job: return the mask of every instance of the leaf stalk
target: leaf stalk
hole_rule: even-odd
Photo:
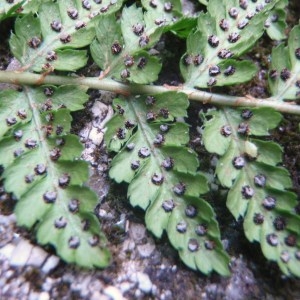
[[[83,85],[93,89],[97,89],[109,91],[124,95],[155,94],[166,92],[171,90],[175,90],[186,94],[190,100],[198,101],[207,104],[226,106],[240,107],[244,106],[249,107],[269,107],[274,109],[279,112],[300,115],[300,107],[294,102],[280,102],[271,97],[263,99],[258,98],[254,98],[251,96],[235,96],[216,94],[195,89],[183,85],[179,86],[171,86],[165,85],[161,86],[136,84],[127,84],[119,82],[106,78],[100,79],[96,77],[76,77],[49,75],[45,76],[28,72],[8,71],[0,71],[0,82],[19,85],[40,85],[44,84],[53,85]]]

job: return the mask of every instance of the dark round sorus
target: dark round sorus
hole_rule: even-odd
[[[45,202],[45,203],[50,204],[55,202],[57,198],[57,193],[54,191],[47,191],[49,192],[45,192],[43,195],[43,198]]]
[[[88,241],[89,245],[92,247],[94,247],[98,245],[100,241],[99,235],[95,234],[89,238]]]
[[[184,194],[186,190],[186,185],[182,182],[180,182],[173,187],[173,191],[176,195],[180,196],[184,195]]]
[[[184,221],[180,221],[176,226],[176,230],[180,233],[185,233],[187,229],[187,223]]]
[[[211,250],[215,249],[216,245],[214,241],[212,240],[206,240],[204,243],[204,245],[207,250]]]
[[[210,35],[208,38],[208,42],[211,47],[216,48],[219,44],[219,39],[218,37],[214,35]]]
[[[244,199],[250,199],[254,196],[255,192],[254,189],[249,186],[250,185],[246,185],[242,187],[241,193]]]
[[[300,88],[300,80],[298,80],[295,82],[295,86],[298,88]]]
[[[209,70],[209,75],[212,76],[216,76],[220,74],[221,72],[220,67],[216,65],[214,65],[210,67]]]
[[[280,73],[280,78],[284,81],[288,80],[290,78],[291,74],[291,72],[286,68],[284,68]]]
[[[262,204],[265,209],[270,210],[274,209],[276,205],[276,198],[275,198],[271,196],[267,196],[263,201]]]
[[[28,184],[33,182],[34,180],[34,175],[33,174],[29,174],[25,176],[25,183],[27,183]]]
[[[169,130],[169,126],[167,124],[164,124],[160,125],[160,131],[164,133],[168,132]]]
[[[68,204],[68,208],[71,213],[77,213],[79,210],[80,203],[79,200],[75,199],[71,199]]]
[[[231,17],[235,19],[238,17],[239,11],[236,7],[231,7],[233,8],[230,8],[228,12],[230,16]]]
[[[197,66],[201,65],[204,60],[204,59],[203,55],[199,54],[195,55],[193,58],[193,62],[195,66]]]
[[[280,256],[280,257],[282,261],[282,262],[287,263],[288,263],[288,262],[290,259],[290,255],[288,251],[286,249],[284,252],[283,250]]]
[[[19,141],[23,136],[23,131],[22,130],[18,130],[14,132],[13,135],[16,141]]]
[[[66,217],[65,219],[62,215],[61,217],[55,220],[54,224],[55,228],[60,229],[65,228],[67,224],[67,222]]]
[[[123,115],[125,111],[124,110],[120,105],[116,105],[116,107],[118,111],[119,114],[122,115]]]
[[[242,156],[236,156],[238,157],[234,157],[234,159],[232,161],[233,166],[237,169],[242,169],[245,165],[245,158]]]
[[[168,171],[172,169],[174,165],[174,159],[170,157],[166,157],[168,158],[165,158],[162,162],[161,166],[166,170]]]
[[[220,28],[224,31],[227,31],[229,29],[229,25],[230,25],[228,20],[224,19],[222,19],[219,24]]]
[[[173,6],[171,2],[166,2],[164,5],[164,11],[169,12],[171,12],[173,8]]]
[[[35,36],[36,37],[31,38],[29,42],[28,43],[28,44],[31,48],[36,49],[41,44],[41,40],[40,38]]]
[[[130,76],[130,71],[127,69],[123,69],[120,73],[120,77],[124,79],[131,77]]]
[[[142,24],[138,23],[136,23],[136,24],[132,26],[132,29],[134,33],[138,36],[141,36],[144,31],[144,26]]]
[[[50,87],[45,87],[43,91],[46,97],[47,95],[48,97],[53,95],[54,93],[54,89]]]
[[[238,41],[240,39],[240,35],[236,32],[234,32],[230,34],[229,33],[228,40],[230,43],[234,43]]]
[[[156,115],[154,112],[150,111],[151,112],[147,112],[146,117],[147,122],[151,122],[155,120],[157,116]]]
[[[165,212],[170,212],[174,209],[175,205],[173,199],[168,199],[170,200],[165,200],[162,204],[162,208],[163,208]]]
[[[243,111],[242,109],[241,116],[244,120],[248,120],[253,116],[253,112],[252,111],[248,109],[244,109]]]
[[[118,128],[116,134],[118,139],[125,139],[126,137],[126,132],[125,128]]]
[[[253,218],[253,222],[257,225],[259,225],[263,224],[264,220],[264,216],[260,213],[255,213]]]
[[[61,155],[61,150],[59,148],[55,148],[51,150],[50,153],[50,159],[53,161],[57,161]]]
[[[201,224],[197,225],[195,229],[195,233],[199,236],[203,236],[207,234],[208,228],[207,229],[207,224]]]
[[[220,132],[224,137],[227,137],[231,135],[232,134],[232,130],[230,126],[229,125],[225,125],[221,127]]]
[[[48,71],[53,69],[53,66],[48,62],[42,65],[42,70],[44,71]]]
[[[87,0],[83,0],[82,3],[82,7],[87,10],[90,10],[91,9],[91,5],[89,1]]]
[[[295,258],[298,260],[300,260],[300,250],[297,250],[295,253]]]
[[[124,59],[124,64],[126,67],[130,67],[134,65],[134,58],[132,56],[128,55],[126,55]]]
[[[151,96],[147,96],[145,100],[145,104],[149,106],[150,106],[154,105],[156,101],[155,97]]]
[[[233,54],[230,50],[225,49],[221,49],[218,53],[218,57],[222,59],[225,59],[230,58],[234,55]]]
[[[255,174],[254,180],[254,184],[258,187],[265,187],[266,183],[266,176],[262,174],[257,174],[256,176]]]
[[[156,18],[154,22],[155,24],[155,25],[159,26],[163,24],[165,21],[166,20],[162,19],[157,18],[157,20]]]
[[[140,37],[139,40],[139,45],[140,47],[144,47],[148,45],[146,44],[148,44],[150,40],[148,36],[146,35],[144,35]]]
[[[216,79],[211,77],[207,82],[207,86],[210,87],[216,85],[217,81]]]
[[[30,138],[26,140],[25,143],[25,147],[29,149],[33,149],[33,148],[37,147],[37,141],[33,139],[30,139]]]
[[[122,51],[122,47],[119,42],[114,42],[112,46],[111,47],[111,51],[113,55],[117,55],[118,54]]]
[[[109,7],[110,6],[103,6],[100,10],[101,13],[104,13],[108,11]]]
[[[188,246],[188,250],[191,252],[196,252],[199,248],[199,244],[197,240],[192,238],[190,240],[189,238]]]
[[[300,59],[300,48],[297,48],[295,51],[295,55],[297,59]]]
[[[34,169],[36,175],[41,175],[45,174],[47,170],[46,165],[41,163],[42,164],[37,164],[35,168]]]
[[[164,176],[161,174],[154,173],[154,174],[151,179],[152,183],[156,185],[160,185],[162,184],[164,180]]]
[[[241,30],[245,28],[249,23],[248,19],[244,19],[238,22],[238,27],[237,25],[238,29],[240,29]]]
[[[224,75],[226,76],[230,76],[234,74],[236,70],[235,67],[230,65],[230,66],[227,67],[224,71]]]
[[[138,152],[138,156],[142,158],[145,158],[150,156],[151,154],[150,150],[146,147],[142,147]]]
[[[254,12],[249,12],[246,16],[247,19],[250,20],[257,14]]]
[[[269,233],[266,237],[266,239],[269,245],[273,246],[273,247],[277,246],[279,242],[278,240],[278,236],[274,233],[270,234]]]
[[[125,123],[125,127],[126,129],[130,129],[134,127],[136,125],[135,122],[131,121],[132,120],[127,120]]]
[[[50,25],[52,29],[53,30],[57,32],[60,32],[62,28],[62,26],[61,22],[57,20],[53,20]]]
[[[240,123],[238,126],[237,132],[240,134],[244,135],[248,135],[250,130],[249,127],[250,126],[246,123]]]
[[[26,119],[27,115],[26,110],[24,109],[19,109],[17,112],[18,117],[21,119]]]
[[[169,116],[169,110],[166,108],[161,108],[159,111],[159,116],[160,114],[163,118],[167,119]]]
[[[187,66],[191,65],[193,62],[193,57],[191,55],[187,54],[185,54],[183,58],[183,64]]]
[[[85,231],[89,230],[91,224],[89,220],[85,219],[84,218],[81,222],[81,227],[83,231]]]
[[[263,9],[265,6],[265,4],[261,3],[262,4],[258,4],[256,7],[256,12],[260,12],[262,9],[263,11]]]
[[[157,1],[158,0],[150,0],[149,4],[152,8],[156,8],[158,4]]]
[[[80,245],[80,238],[76,236],[71,236],[68,242],[69,248],[73,249],[77,249]]]
[[[137,66],[139,69],[143,69],[146,65],[147,63],[147,59],[144,57],[140,57],[138,61]]]
[[[52,51],[48,51],[46,56],[46,60],[48,61],[52,61],[57,60],[57,55],[55,51],[51,50]]]
[[[57,135],[61,135],[63,132],[63,126],[59,125],[57,125],[56,129],[56,133]]]
[[[293,234],[289,234],[284,240],[286,245],[290,247],[292,247],[296,246],[297,240],[296,236]]]
[[[155,146],[159,146],[163,144],[165,140],[164,135],[163,135],[159,133],[159,135],[158,133],[153,141],[153,143]]]
[[[65,188],[69,185],[71,178],[69,174],[63,174],[60,178],[59,176],[58,183],[61,188]]]
[[[12,4],[14,3],[14,0],[6,0],[7,3]]]
[[[68,16],[72,19],[77,19],[78,15],[78,11],[74,8],[69,8],[67,11]]]
[[[196,217],[198,212],[196,207],[192,205],[188,205],[185,210],[185,213],[187,217],[192,218]]]
[[[86,27],[86,23],[83,21],[80,20],[76,22],[75,25],[75,29],[78,30],[82,28]]]
[[[248,0],[240,0],[239,3],[240,7],[245,10],[247,9],[248,5]]]
[[[14,157],[18,157],[22,155],[24,152],[25,151],[21,148],[17,148],[14,152],[14,154],[13,152]]]
[[[6,118],[6,124],[9,126],[11,126],[17,123],[17,119],[14,117],[10,117]]]
[[[134,143],[130,143],[126,145],[126,149],[129,151],[131,151],[135,148],[135,144]]]
[[[273,222],[274,228],[279,231],[281,231],[285,229],[287,224],[286,220],[285,218],[281,216],[277,216]]]
[[[64,33],[60,36],[60,41],[65,44],[71,42],[71,35]]]
[[[140,167],[140,161],[139,160],[135,160],[131,162],[131,169],[135,171],[136,170]]]

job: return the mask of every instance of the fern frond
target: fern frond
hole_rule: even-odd
[[[282,148],[274,142],[253,138],[268,136],[270,130],[277,126],[281,118],[280,114],[270,109],[265,108],[253,109],[227,109],[212,111],[207,114],[212,119],[205,121],[203,138],[207,151],[221,155],[215,171],[221,184],[229,189],[227,200],[227,206],[237,220],[240,216],[244,218],[244,229],[246,237],[251,241],[256,241],[260,243],[264,255],[269,259],[277,262],[282,271],[286,274],[300,275],[300,225],[299,208],[297,208],[297,196],[288,190],[293,186],[289,174],[285,168],[278,166],[281,161]]]
[[[255,74],[257,70],[256,66],[252,62],[245,60],[235,60],[239,57],[255,44],[264,32],[264,24],[270,13],[270,11],[278,1],[273,1],[267,4],[262,0],[253,2],[247,1],[248,5],[243,5],[242,1],[234,0],[227,0],[225,1],[209,1],[207,8],[207,13],[200,13],[198,20],[198,24],[197,31],[190,34],[187,40],[187,52],[183,55],[180,65],[181,72],[187,86],[204,87],[231,85],[247,81],[251,79]]]
[[[294,27],[290,33],[288,41],[288,45],[286,48],[283,43],[273,49],[271,59],[271,64],[269,74],[269,83],[270,89],[275,101],[294,100],[300,99],[300,38],[299,40],[300,32],[300,25]]]
[[[122,4],[122,0],[115,1],[113,5],[110,0],[104,0],[99,4],[93,1],[71,0],[73,1],[59,1],[54,3],[53,1],[44,1],[39,7],[38,12],[39,18],[37,18],[31,13],[17,19],[15,25],[15,33],[11,35],[10,44],[10,48],[14,55],[21,63],[24,69],[39,72],[43,71],[46,72],[53,71],[54,69],[72,71],[84,66],[87,62],[86,50],[76,50],[79,48],[89,45],[95,37],[94,22],[99,14],[109,14],[118,10]]]
[[[172,92],[152,96],[142,96],[138,98],[131,98],[126,101],[121,99],[115,99],[114,106],[117,114],[108,124],[109,129],[106,134],[106,140],[109,148],[114,151],[119,151],[112,161],[109,175],[118,182],[124,181],[129,183],[128,196],[132,205],[140,207],[146,211],[146,227],[160,238],[165,230],[172,244],[179,252],[181,259],[190,267],[207,274],[214,270],[223,275],[228,275],[228,256],[223,250],[218,226],[211,206],[198,196],[208,191],[206,179],[201,173],[197,172],[198,161],[194,152],[185,146],[188,141],[188,126],[184,123],[176,122],[176,118],[185,116],[188,103],[186,95]]]
[[[81,266],[90,268],[94,266],[102,267],[107,266],[110,261],[110,256],[106,246],[106,240],[99,227],[99,223],[93,212],[97,201],[97,195],[82,184],[88,179],[88,164],[79,159],[82,151],[82,146],[75,135],[70,134],[71,119],[70,110],[76,110],[82,108],[82,104],[87,101],[86,89],[72,86],[62,86],[58,88],[48,86],[35,89],[24,87],[22,92],[7,90],[0,93],[1,100],[0,107],[1,122],[0,141],[1,152],[6,154],[0,157],[0,164],[4,167],[3,178],[6,191],[14,194],[18,200],[15,209],[18,224],[29,228],[36,227],[38,242],[42,244],[51,244],[55,247],[57,252],[65,261],[75,263]],[[77,103],[70,103],[75,99]]]

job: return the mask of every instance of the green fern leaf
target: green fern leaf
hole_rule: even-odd
[[[82,184],[88,179],[88,164],[79,159],[83,147],[76,136],[69,133],[71,121],[70,110],[82,109],[82,104],[87,101],[86,89],[72,86],[62,86],[58,88],[52,87],[41,87],[35,90],[24,86],[22,92],[8,90],[1,92],[0,96],[2,100],[0,106],[1,117],[0,146],[1,152],[7,154],[0,157],[0,163],[4,168],[3,177],[6,191],[14,194],[18,200],[15,209],[18,224],[30,228],[35,226],[37,233],[38,242],[42,244],[52,244],[56,249],[59,256],[66,261],[90,268],[94,266],[105,267],[110,261],[109,251],[105,247],[106,240],[99,227],[99,223],[93,211],[97,203],[97,195]],[[77,100],[73,105],[68,99]],[[66,109],[64,105],[69,105],[70,109]]]
[[[207,13],[203,13],[199,14],[197,31],[190,34],[187,40],[187,51],[182,58],[180,65],[181,72],[185,80],[185,85],[191,86],[204,87],[231,85],[247,81],[251,79],[255,74],[257,70],[256,66],[251,62],[246,60],[242,61],[234,59],[239,57],[249,49],[260,38],[264,31],[264,23],[269,16],[269,12],[278,1],[267,4],[263,1],[248,2],[247,7],[237,0],[232,0],[222,1],[212,0],[208,2]]]
[[[287,190],[293,186],[288,171],[278,165],[281,161],[282,148],[277,144],[270,141],[264,141],[252,138],[254,136],[264,136],[269,135],[269,130],[277,126],[281,118],[280,114],[267,108],[251,109],[226,109],[218,111],[212,111],[207,114],[213,118],[205,122],[205,127],[203,135],[204,144],[208,151],[221,155],[215,171],[221,184],[230,189],[227,198],[227,206],[236,219],[244,216],[244,229],[246,237],[251,241],[256,241],[260,242],[264,255],[269,259],[277,262],[282,271],[286,274],[300,275],[300,237],[299,233],[300,225],[300,217],[296,214],[297,208],[297,196]]]
[[[153,29],[153,27],[148,28],[145,23],[142,10],[143,9],[133,6],[123,9],[121,21],[117,21],[115,16],[111,15],[100,18],[96,28],[96,35],[97,39],[91,45],[91,53],[94,60],[100,67],[103,71],[103,76],[109,76],[121,80],[131,81],[137,83],[149,83],[156,80],[161,69],[161,65],[157,58],[148,54],[144,49],[150,47],[158,40],[162,33],[162,28]]]
[[[160,238],[165,230],[173,246],[177,249],[182,260],[190,267],[207,274],[214,270],[223,275],[228,275],[228,257],[222,247],[219,230],[212,208],[207,202],[198,196],[208,191],[206,179],[201,173],[197,172],[198,162],[196,155],[192,150],[185,147],[188,140],[188,128],[186,124],[176,122],[176,117],[185,117],[188,104],[186,95],[172,92],[151,96],[142,96],[138,98],[131,98],[126,101],[121,99],[116,99],[114,103],[116,114],[112,120],[107,124],[109,129],[106,134],[106,141],[109,149],[119,152],[112,161],[109,175],[118,182],[124,181],[129,183],[128,196],[132,205],[140,207],[146,211],[146,220],[147,228]]]
[[[273,96],[276,101],[291,100],[300,99],[300,42],[299,38],[300,32],[300,25],[294,27],[290,33],[288,41],[288,47],[284,47],[284,44],[280,44],[278,47],[274,48],[272,52],[271,65],[269,75],[269,85]]]
[[[51,1],[44,1],[39,8],[38,13],[40,18],[36,18],[32,13],[16,20],[15,27],[15,33],[11,35],[10,44],[10,48],[14,55],[21,63],[24,69],[40,72],[41,71],[48,72],[55,69],[72,71],[84,66],[87,61],[86,50],[77,50],[77,48],[81,48],[90,44],[95,37],[94,22],[99,13],[104,14],[112,13],[119,9],[122,4],[121,0],[116,1],[111,5],[111,1],[105,0],[98,4],[93,1],[89,1],[85,4],[80,0],[74,0],[70,1],[59,1],[55,3]]]

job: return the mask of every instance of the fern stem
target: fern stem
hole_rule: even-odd
[[[39,85],[43,84],[58,85],[83,85],[93,89],[97,89],[109,91],[124,95],[137,94],[155,94],[173,90],[187,94],[188,99],[201,102],[205,104],[209,104],[225,106],[232,106],[236,107],[240,106],[255,107],[270,107],[280,112],[300,115],[300,106],[293,103],[275,101],[275,98],[260,99],[249,96],[241,96],[241,97],[217,94],[207,92],[183,86],[170,86],[166,85],[162,86],[149,85],[127,84],[122,83],[106,78],[101,79],[93,77],[74,77],[50,75],[41,75],[28,72],[6,71],[0,71],[0,82],[21,85]]]

